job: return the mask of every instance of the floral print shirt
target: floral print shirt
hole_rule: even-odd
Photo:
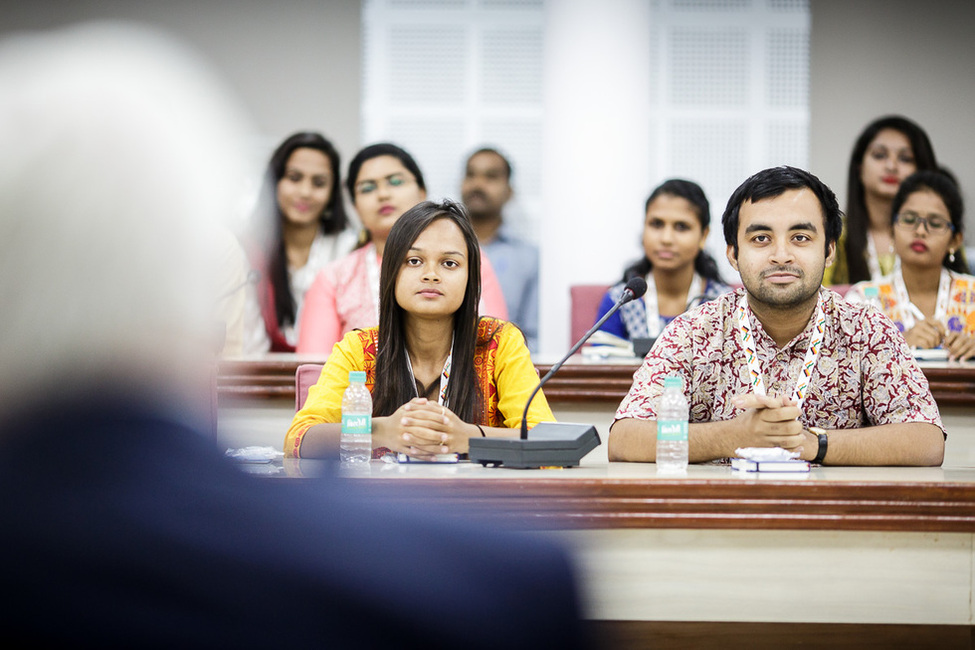
[[[846,429],[905,422],[927,422],[945,430],[926,379],[900,333],[879,310],[844,302],[839,295],[827,289],[820,289],[827,293],[823,302],[828,324],[800,417],[801,424],[829,429]],[[749,372],[737,324],[736,309],[745,289],[738,289],[681,315],[666,328],[634,376],[633,385],[616,412],[616,418],[654,419],[665,376],[675,375],[683,377],[692,423],[731,420],[743,412],[731,400],[736,395],[751,392]],[[750,309],[748,312],[760,366],[768,395],[792,395],[812,333],[813,319],[802,332],[780,350]]]

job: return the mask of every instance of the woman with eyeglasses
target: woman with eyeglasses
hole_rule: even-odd
[[[391,228],[381,268],[381,304],[379,326],[349,332],[335,347],[302,409],[295,416],[284,441],[284,452],[287,457],[315,458],[338,454],[342,397],[352,371],[365,371],[367,386],[373,397],[372,443],[374,459],[391,452],[430,461],[440,454],[467,454],[471,437],[513,437],[519,434],[524,406],[539,380],[521,331],[512,323],[478,315],[482,255],[465,207],[448,199],[440,203],[424,201],[405,212]],[[555,419],[542,392],[537,394],[528,411],[529,426]]]
[[[975,356],[975,277],[966,274],[967,268],[960,254],[963,243],[963,202],[959,189],[951,179],[938,171],[922,171],[913,174],[904,180],[892,203],[892,236],[898,260],[892,273],[878,280],[865,281],[852,286],[845,298],[854,302],[877,301],[877,305],[894,321],[911,347],[926,349],[943,347],[950,359],[966,360]]]
[[[377,326],[379,319],[380,285],[380,268],[387,238],[392,227],[404,212],[426,199],[427,195],[423,174],[412,156],[403,149],[389,142],[366,146],[351,160],[346,181],[347,189],[364,228],[359,249],[323,268],[306,294],[304,309],[300,321],[297,353],[329,354],[334,344],[353,329]],[[481,313],[506,319],[507,311],[499,283],[488,261],[481,261],[482,287]]]

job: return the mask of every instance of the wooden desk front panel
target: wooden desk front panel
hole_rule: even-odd
[[[656,478],[654,465],[584,462],[582,467],[566,470],[517,471],[467,465],[443,466],[401,466],[372,463],[365,474],[358,470],[352,480],[362,481],[362,489],[383,488],[384,497],[407,508],[419,502],[442,510],[445,516],[468,516],[559,538],[571,547],[579,571],[588,619],[603,621],[657,621],[884,625],[971,626],[973,618],[973,541],[975,537],[975,470],[928,468],[820,468],[804,479],[737,478],[728,467],[690,467],[687,478]],[[749,634],[764,634],[760,626],[751,628]]]
[[[264,398],[294,398],[294,382],[295,370],[300,363],[321,363],[322,359],[315,357],[298,357],[294,355],[270,355],[265,358],[246,360],[225,360],[220,363],[218,375],[218,395],[221,400]],[[553,402],[568,401],[601,404],[618,404],[630,388],[633,374],[638,367],[638,361],[610,364],[566,363],[545,387],[546,396]],[[933,395],[940,406],[964,406],[975,407],[975,362],[950,366],[946,364],[925,364],[923,370],[929,381]],[[542,376],[550,369],[551,364],[535,364]]]

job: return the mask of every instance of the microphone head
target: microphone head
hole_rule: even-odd
[[[633,277],[628,281],[624,290],[624,295],[627,299],[623,302],[627,302],[642,297],[646,292],[648,287],[644,278],[640,277]]]

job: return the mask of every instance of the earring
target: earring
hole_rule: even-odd
[[[950,263],[954,263],[955,261],[955,251],[953,250],[951,250],[949,256],[949,261]]]

